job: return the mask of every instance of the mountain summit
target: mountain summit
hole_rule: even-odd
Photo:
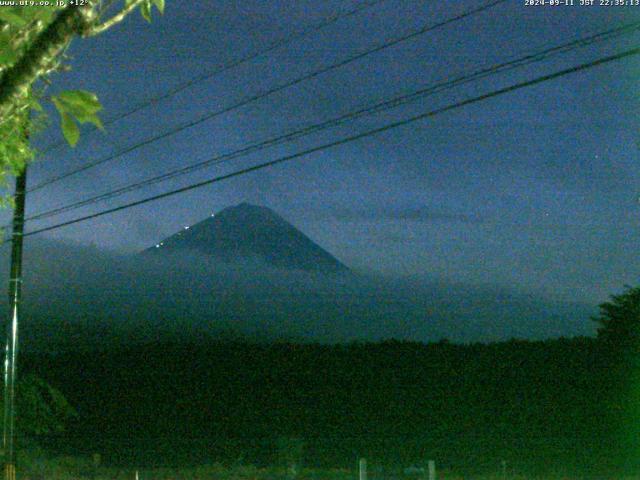
[[[226,208],[203,221],[188,227],[160,242],[146,251],[155,253],[185,251],[195,251],[228,262],[249,259],[259,259],[270,265],[281,268],[331,273],[346,272],[348,268],[271,209],[246,203],[242,203],[236,206]]]

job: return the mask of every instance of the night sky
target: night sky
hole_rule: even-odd
[[[124,252],[139,251],[225,207],[245,201],[271,207],[346,264],[357,270],[393,276],[421,276],[444,281],[502,285],[564,299],[598,303],[627,284],[637,284],[639,231],[637,218],[640,177],[638,102],[640,58],[634,57],[505,95],[381,134],[181,195],[47,233],[42,236]],[[385,50],[187,130],[30,195],[27,213],[36,213],[192,163],[446,79],[566,41],[640,19],[640,7],[531,7],[514,0]],[[106,120],[157,94],[358,4],[344,0],[251,1],[229,2],[211,0],[202,2],[168,2],[164,17],[155,12],[150,26],[136,13],[120,26],[95,39],[76,41],[70,51],[72,72],[57,76],[50,91],[81,88],[98,93]],[[30,169],[31,186],[198,116],[340,60],[420,26],[448,18],[484,2],[451,0],[428,2],[413,0],[387,0],[313,34],[199,84],[113,125],[104,134],[84,129],[78,147],[54,150]],[[300,150],[521,81],[639,45],[640,33],[589,47],[423,99],[415,103],[166,182],[29,226],[31,230],[154,194]],[[51,127],[36,140],[43,147],[61,138],[56,116]]]

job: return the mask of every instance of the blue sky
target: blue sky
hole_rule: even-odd
[[[626,284],[636,284],[640,265],[635,249],[640,241],[637,216],[640,174],[638,104],[639,59],[634,57],[469,106],[437,117],[192,192],[52,232],[50,238],[95,245],[103,249],[130,252],[143,249],[222,208],[245,201],[271,207],[344,262],[357,269],[392,276],[419,276],[438,280],[507,286],[561,298],[597,303]],[[530,52],[640,19],[640,7],[526,7],[523,0],[516,0],[393,47],[138,150],[119,159],[30,195],[27,211],[35,213],[208,158],[353,109]],[[104,105],[106,119],[176,85],[214,69],[222,63],[251,52],[357,3],[339,0],[250,1],[167,2],[166,13],[147,25],[137,14],[99,38],[76,41],[70,52],[73,71],[57,76],[52,90],[82,88],[96,92]],[[414,28],[450,17],[484,2],[387,0],[292,44],[197,85],[109,127],[106,132],[83,135],[77,149],[58,149],[40,160],[29,173],[32,185],[195,117],[354,54]],[[391,111],[133,193],[36,224],[34,228],[124,203],[318,144],[638,45],[639,33],[490,78]],[[60,136],[56,117],[38,141],[44,146]]]

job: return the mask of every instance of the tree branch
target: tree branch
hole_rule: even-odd
[[[108,20],[99,24],[93,26],[87,30],[84,34],[84,36],[94,36],[100,34],[124,20],[127,16],[141,4],[146,0],[134,0],[122,9],[118,14],[116,14]]]
[[[29,88],[42,74],[56,57],[62,51],[75,35],[84,35],[92,25],[95,10],[90,6],[69,6],[60,12],[56,17],[37,37],[21,58],[10,68],[5,71],[0,78],[0,121],[6,119],[13,109],[18,104],[19,100],[27,95]]]

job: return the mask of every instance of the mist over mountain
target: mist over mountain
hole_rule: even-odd
[[[348,268],[271,209],[246,203],[242,203],[225,209],[205,220],[191,226],[187,226],[181,231],[161,241],[145,252],[157,255],[175,252],[193,251],[226,262],[248,261],[256,259],[272,266],[285,269],[292,269],[330,273],[347,272]]]
[[[381,448],[380,438],[415,438],[415,442],[393,441],[383,447],[385,455],[424,458],[424,446],[437,445],[439,437],[458,441],[439,453],[442,462],[468,451],[468,458],[483,455],[496,465],[505,454],[493,444],[509,435],[523,437],[541,431],[555,440],[577,423],[584,427],[583,444],[572,439],[561,445],[568,458],[607,435],[591,426],[600,404],[585,402],[593,388],[604,390],[606,375],[592,375],[593,360],[601,353],[594,339],[462,345],[420,342],[492,342],[515,337],[533,339],[594,334],[593,305],[564,303],[504,287],[453,284],[426,277],[387,278],[355,271],[306,269],[291,261],[276,266],[270,258],[252,254],[223,257],[202,252],[192,243],[200,237],[183,234],[150,252],[126,255],[33,237],[26,238],[24,265],[24,310],[20,330],[21,366],[57,386],[78,409],[79,416],[67,438],[52,438],[48,445],[90,455],[99,451],[110,464],[132,466],[234,461],[241,456],[255,463],[270,461],[279,435],[302,436],[319,465],[340,465],[352,459],[354,451]],[[0,248],[0,274],[6,285],[9,247]],[[522,451],[539,453],[542,449],[533,440]],[[319,345],[311,343],[346,343],[350,345]],[[520,414],[521,398],[529,398]],[[368,343],[388,339],[409,340]]]
[[[595,306],[555,302],[505,289],[439,283],[425,279],[384,279],[352,275],[348,276],[272,268],[255,260],[223,264],[211,258],[196,255],[192,252],[168,253],[165,257],[111,254],[91,248],[40,240],[29,240],[25,248],[24,313],[21,328],[22,348],[87,347],[167,340],[190,340],[231,336],[263,341],[283,339],[334,343],[394,338],[421,341],[435,341],[445,338],[458,342],[503,340],[514,337],[536,339],[561,336],[592,335],[595,329],[588,317],[595,313]],[[1,274],[6,288],[8,249],[4,247]],[[7,305],[3,300],[0,313],[5,314]]]

